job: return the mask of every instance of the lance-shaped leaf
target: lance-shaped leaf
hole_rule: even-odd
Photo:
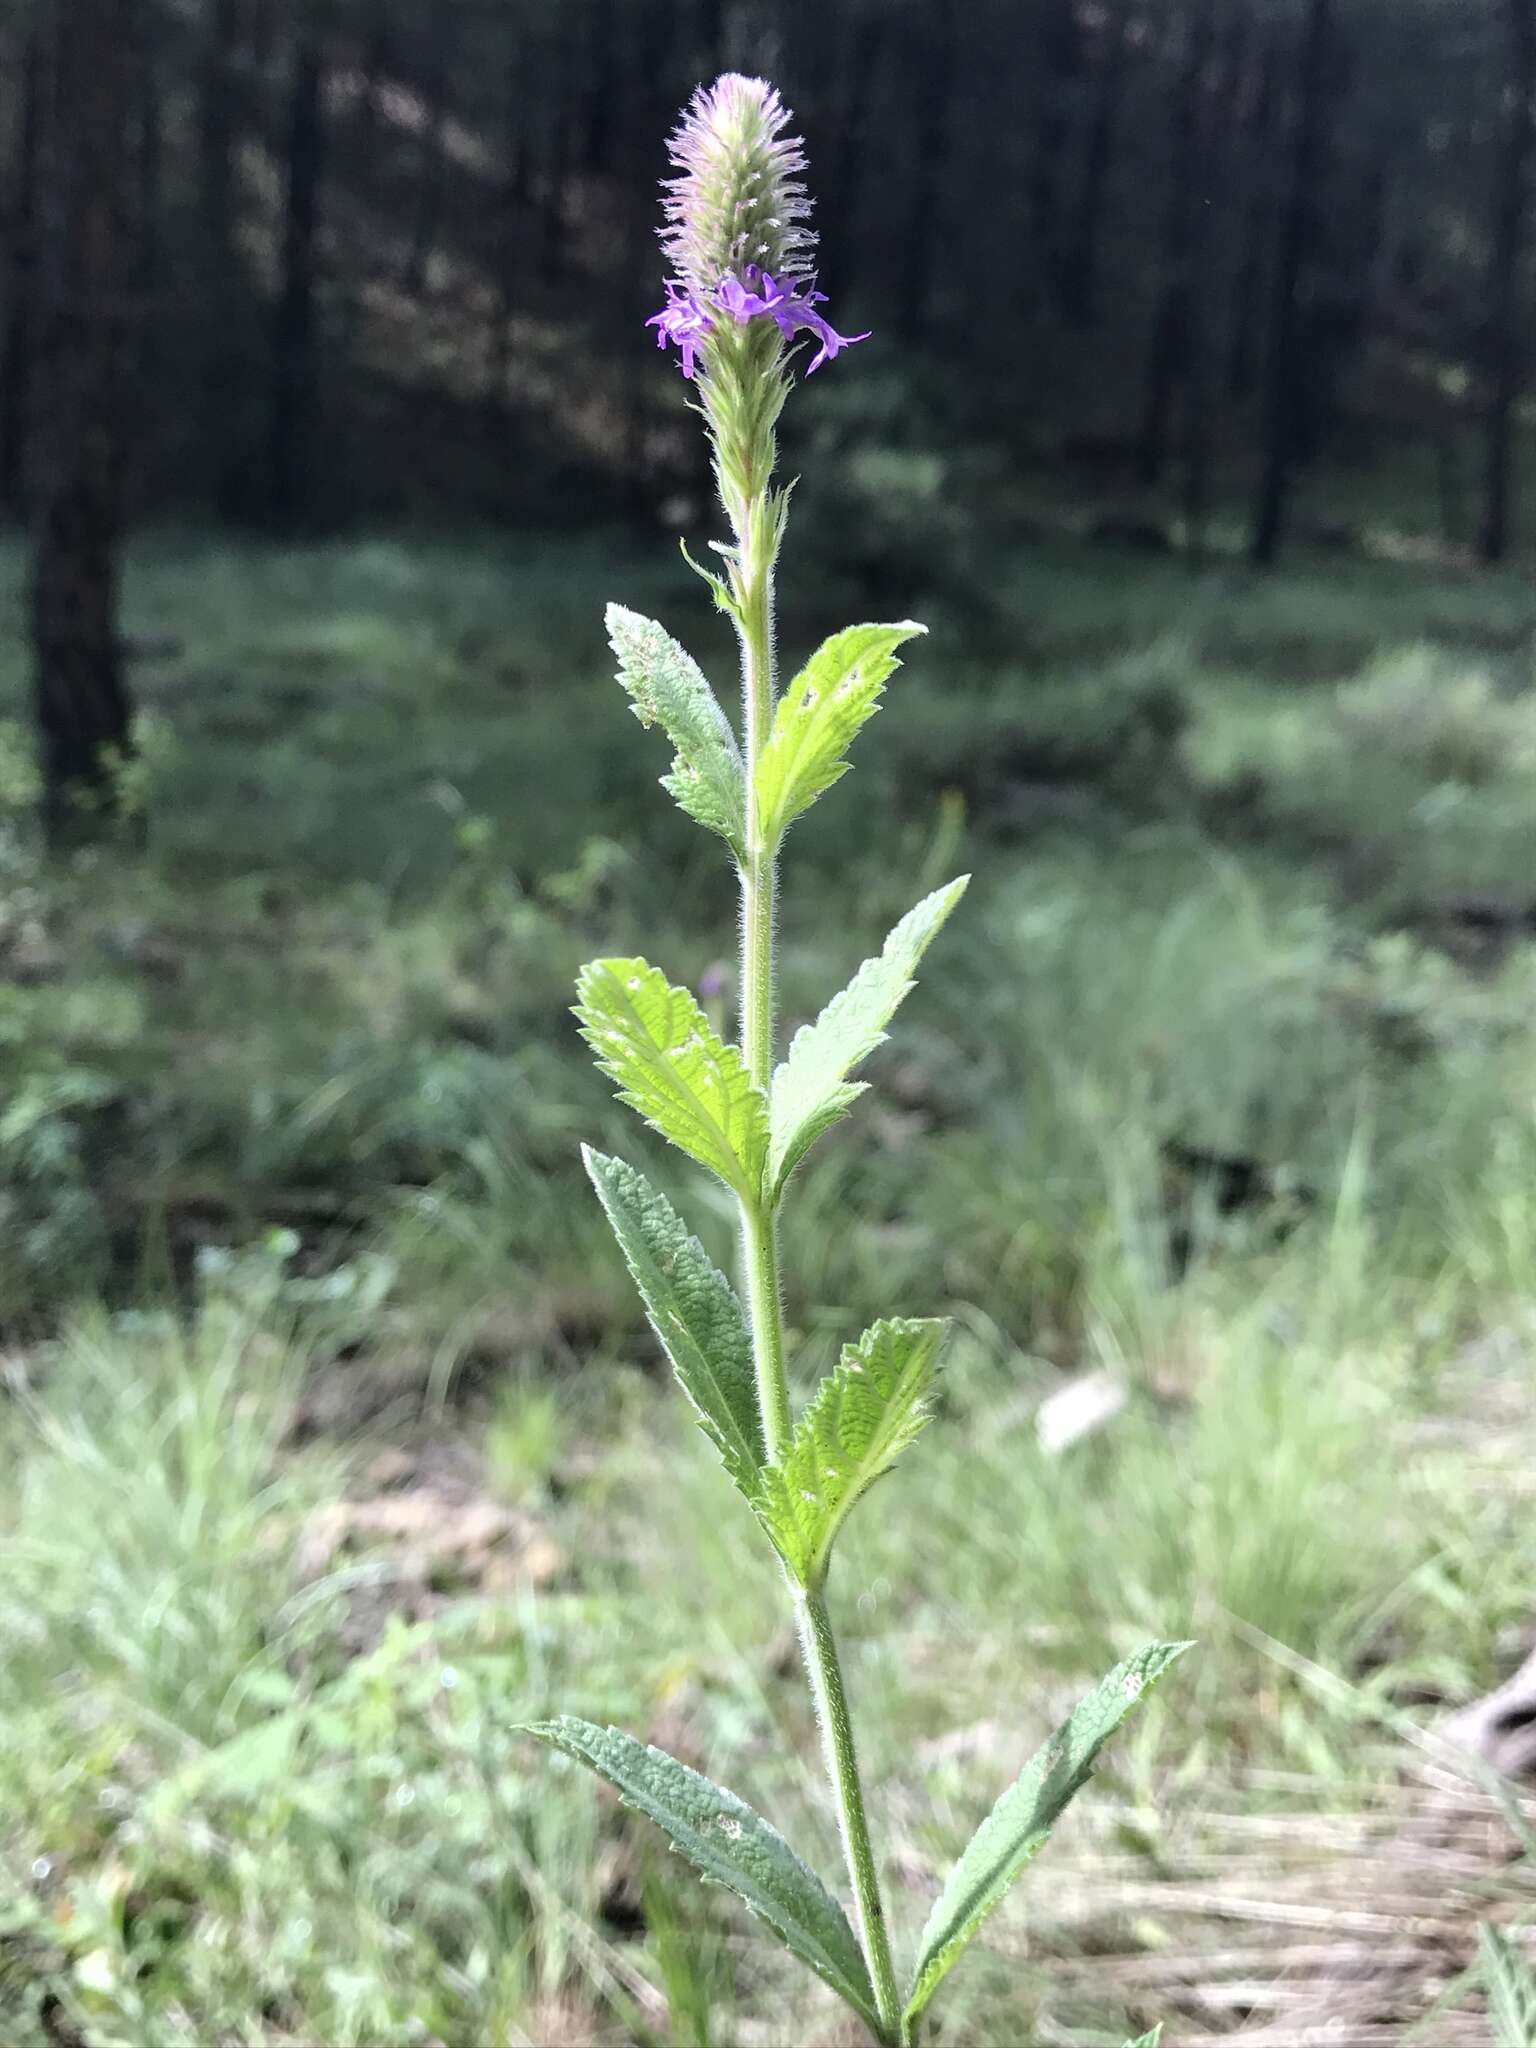
[[[877,708],[886,680],[898,665],[894,649],[927,629],[909,621],[888,625],[866,624],[848,628],[829,638],[783,692],[756,767],[755,782],[760,834],[771,850],[787,826],[848,769],[845,753],[855,735]]]
[[[1124,2048],[1160,2048],[1162,2033],[1162,2026],[1160,2022],[1156,2027],[1140,2036],[1133,2042],[1128,2041],[1124,2044]]]
[[[751,1083],[736,1048],[720,1041],[691,992],[673,986],[641,957],[590,962],[579,975],[576,1015],[600,1065],[618,1087],[620,1096],[659,1132],[747,1199],[758,1198],[767,1150],[767,1108],[765,1094]]]
[[[868,1084],[848,1081],[850,1072],[886,1039],[885,1026],[912,986],[916,966],[963,893],[970,879],[966,875],[927,896],[892,929],[880,954],[864,962],[848,986],[832,999],[815,1022],[797,1031],[786,1058],[774,1073],[770,1099],[770,1188],[775,1194],[816,1139],[850,1107]]]
[[[855,1343],[844,1347],[838,1366],[823,1381],[780,1460],[762,1468],[757,1513],[789,1568],[806,1586],[817,1587],[824,1578],[835,1538],[858,1500],[920,1432],[930,1417],[927,1402],[946,1325],[943,1321],[890,1319],[877,1322]]]
[[[1153,1644],[1120,1664],[1083,1700],[994,1806],[957,1863],[933,1908],[925,1928],[906,2014],[909,2024],[923,2011],[940,1983],[1024,1867],[1044,1845],[1063,1810],[1089,1778],[1099,1751],[1189,1643]]]
[[[666,1754],[617,1730],[564,1716],[528,1727],[526,1732],[592,1769],[615,1788],[623,1802],[656,1822],[705,1878],[731,1890],[876,2031],[876,2003],[863,1956],[842,1908],[767,1821],[734,1795]]]
[[[736,737],[704,675],[692,658],[658,623],[612,603],[606,610],[607,635],[619,664],[618,679],[630,696],[634,712],[643,725],[660,724],[676,751],[671,774],[660,779],[686,813],[727,840],[739,858],[745,858],[745,771]]]
[[[737,1295],[668,1202],[635,1167],[584,1146],[583,1160],[648,1312],[649,1319],[704,1430],[718,1450],[729,1474],[749,1501],[754,1495],[764,1455],[750,1336]]]

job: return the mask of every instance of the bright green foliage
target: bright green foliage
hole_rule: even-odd
[[[607,636],[619,663],[618,679],[631,697],[633,710],[643,725],[660,724],[677,751],[671,774],[660,779],[684,811],[724,838],[739,858],[745,857],[745,783],[743,763],[735,735],[704,675],[690,656],[659,624],[615,603],[606,610]]]
[[[855,625],[831,636],[790,683],[777,704],[773,724],[755,767],[755,785],[760,843],[774,849],[786,827],[849,769],[845,751],[858,731],[877,709],[885,682],[898,665],[894,649],[927,629],[911,621],[893,625]]]
[[[1074,1711],[996,1804],[967,1847],[934,1905],[925,1928],[906,2014],[909,2025],[922,2013],[938,1986],[1021,1871],[1043,1847],[1062,1811],[1087,1781],[1102,1747],[1189,1644],[1165,1643],[1150,1646],[1118,1665]]]
[[[845,1077],[886,1039],[885,1025],[911,988],[917,964],[961,897],[970,879],[966,875],[927,896],[895,926],[879,955],[865,962],[846,988],[833,998],[813,1025],[803,1027],[794,1037],[786,1060],[775,1070],[770,1099],[770,1188],[775,1195],[813,1142],[851,1106],[867,1085]]]
[[[755,1200],[761,1185],[767,1150],[767,1103],[748,1078],[738,1050],[720,1041],[691,992],[673,986],[641,957],[590,962],[579,976],[577,1015],[600,1066],[618,1086],[620,1097],[665,1137],[747,1199]]]
[[[1515,1951],[1507,1937],[1492,1925],[1484,1924],[1480,1934],[1482,1972],[1497,2048],[1532,2048],[1536,2042],[1536,1979]]]
[[[731,1477],[749,1500],[755,1493],[763,1451],[750,1338],[737,1295],[668,1202],[634,1167],[584,1146],[583,1159],[657,1334],[704,1430],[716,1446]]]
[[[656,1822],[706,1878],[731,1890],[768,1924],[782,1941],[871,2024],[875,2024],[874,1994],[858,1943],[842,1909],[768,1821],[728,1791],[664,1753],[613,1728],[603,1729],[576,1717],[564,1716],[528,1727],[527,1732],[596,1772],[615,1788],[623,1802]]]
[[[1125,2043],[1123,2048],[1160,2048],[1162,2028],[1160,2024],[1134,2041]]]
[[[941,1320],[884,1320],[876,1323],[854,1344],[845,1346],[838,1366],[824,1381],[798,1425],[783,1460],[762,1470],[759,1515],[789,1568],[806,1586],[819,1586],[825,1576],[834,1540],[858,1500],[917,1436],[930,1418],[927,1401],[946,1324]]]

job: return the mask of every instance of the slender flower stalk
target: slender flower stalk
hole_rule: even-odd
[[[662,726],[676,752],[665,786],[688,814],[725,841],[739,874],[742,901],[738,1044],[724,1043],[696,999],[640,958],[598,960],[582,971],[577,1012],[585,1036],[626,1102],[736,1197],[744,1304],[666,1200],[632,1165],[588,1151],[585,1162],[662,1344],[728,1474],[777,1554],[791,1600],[835,1808],[857,1934],[832,1894],[763,1818],[708,1779],[622,1733],[563,1716],[531,1731],[600,1774],[714,1880],[733,1889],[861,2018],[880,2048],[911,2048],[932,1993],[1085,1778],[1101,1745],[1183,1646],[1155,1645],[1112,1671],[996,1805],[933,1907],[907,1993],[899,1987],[826,1585],[834,1546],[850,1511],[926,1426],[944,1323],[885,1317],[847,1347],[798,1420],[791,1407],[778,1240],[779,1211],[798,1163],[864,1089],[848,1076],[880,1043],[919,962],[967,886],[965,876],[924,898],[776,1065],[775,910],[778,859],[787,827],[847,770],[846,749],[877,707],[900,646],[924,630],[911,622],[856,625],[828,639],[781,693],[775,671],[775,578],[789,498],[775,483],[776,426],[799,367],[808,375],[865,335],[841,336],[820,313],[803,153],[776,92],[763,81],[729,74],[696,95],[670,145],[677,174],[665,188],[666,305],[649,321],[695,388],[731,539],[719,548],[724,573],[701,569],[740,640],[742,715],[739,737],[694,661],[658,624],[612,605],[608,632],[637,717]]]

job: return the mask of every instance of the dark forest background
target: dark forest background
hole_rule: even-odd
[[[1214,497],[1242,500],[1261,557],[1279,545],[1294,484],[1318,461],[1349,472],[1415,464],[1431,479],[1443,537],[1497,560],[1512,546],[1509,427],[1531,356],[1529,202],[1536,25],[1529,0],[773,0],[441,0],[79,0],[67,7],[10,2],[0,41],[4,307],[0,346],[0,499],[17,521],[34,511],[79,424],[81,352],[111,347],[123,517],[203,515],[284,528],[414,516],[546,524],[624,505],[648,511],[695,471],[695,442],[668,382],[634,345],[660,293],[652,226],[664,135],[692,86],[724,67],[763,69],[778,78],[808,137],[835,312],[880,337],[863,368],[903,438],[967,446],[1013,472],[1087,473],[1153,489],[1198,527]]]

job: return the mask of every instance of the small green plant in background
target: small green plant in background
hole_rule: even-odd
[[[791,1410],[780,1288],[779,1215],[797,1166],[865,1089],[852,1074],[880,1044],[925,952],[961,898],[965,876],[927,894],[776,1064],[774,924],[777,862],[787,828],[848,771],[848,747],[875,710],[917,623],[857,624],[830,637],[781,692],[775,684],[774,579],[789,507],[789,488],[774,486],[776,422],[792,387],[791,367],[808,337],[811,373],[850,344],[818,311],[801,150],[778,96],[765,82],[729,75],[697,95],[673,140],[665,245],[674,272],[653,325],[694,385],[732,538],[703,575],[740,638],[745,728],[739,740],[699,667],[660,625],[614,605],[607,618],[621,680],[643,725],[660,724],[676,752],[665,786],[688,815],[726,842],[743,891],[738,1044],[724,1041],[694,996],[641,957],[597,959],[582,972],[577,1015],[599,1063],[630,1107],[729,1190],[739,1209],[744,1303],[668,1202],[631,1164],[588,1151],[587,1167],[658,1335],[705,1432],[783,1568],[821,1734],[855,1910],[854,1920],[765,1818],[700,1774],[621,1731],[562,1716],[530,1731],[606,1779],[626,1803],[655,1820],[701,1872],[739,1895],[889,2048],[915,2041],[932,1996],[1089,1776],[1099,1751],[1186,1646],[1157,1642],[1119,1664],[1067,1719],[984,1820],[935,1902],[904,1984],[898,1981],[826,1586],[836,1543],[850,1512],[926,1426],[946,1326],[936,1319],[883,1318],[850,1344],[798,1419]]]

